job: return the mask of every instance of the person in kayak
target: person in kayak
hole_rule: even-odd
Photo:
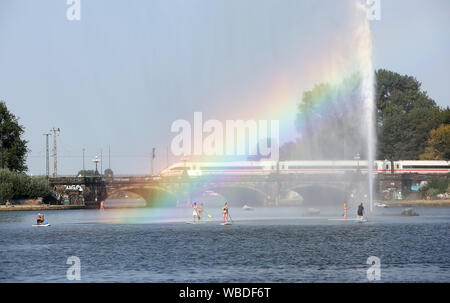
[[[223,223],[225,223],[225,220],[227,224],[228,222],[228,205],[226,201],[225,204],[223,208],[222,207],[223,215]]]
[[[359,219],[363,220],[364,218],[364,209],[362,201],[361,203],[358,207],[357,214],[357,219]]]
[[[193,222],[194,224],[197,218],[197,223],[198,221],[199,216],[198,211],[198,207],[196,203],[195,201],[193,204]]]
[[[45,215],[38,213],[37,218],[37,225],[40,225],[44,223],[44,216]]]

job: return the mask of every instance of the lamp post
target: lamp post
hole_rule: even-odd
[[[97,155],[95,158],[96,159],[94,159],[91,161],[95,163],[95,172],[97,176],[98,174],[97,166],[100,161],[100,158],[99,160]]]

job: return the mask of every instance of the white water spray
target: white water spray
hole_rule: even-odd
[[[358,45],[358,64],[362,79],[361,88],[361,94],[364,107],[364,132],[367,136],[368,166],[368,179],[369,195],[370,211],[373,211],[373,195],[374,177],[373,166],[375,158],[376,145],[375,122],[375,78],[372,60],[373,60],[372,47],[372,36],[370,26],[370,22],[367,17],[368,6],[358,2],[358,11],[361,12],[362,18],[362,22],[356,33]]]

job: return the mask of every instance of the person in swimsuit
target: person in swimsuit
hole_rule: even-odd
[[[223,215],[223,223],[225,223],[225,220],[227,224],[228,222],[228,205],[226,201],[225,204],[223,208],[222,207]]]
[[[203,203],[201,203],[198,208],[198,220],[199,222],[201,218],[203,213]]]
[[[345,200],[344,205],[344,220],[348,219],[347,218],[347,203]]]
[[[196,203],[195,201],[193,204],[193,224],[194,222],[195,224],[196,218],[198,223],[199,216],[198,211],[198,207]]]
[[[45,215],[38,213],[37,218],[37,225],[40,225],[44,223],[44,216]]]
[[[364,218],[364,210],[363,203],[362,203],[358,206],[357,215],[357,219],[359,219],[363,220]]]

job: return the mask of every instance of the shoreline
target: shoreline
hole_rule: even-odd
[[[377,202],[385,204],[389,207],[436,207],[434,208],[443,207],[450,207],[450,199],[444,199],[440,200],[399,200],[381,201],[377,201]]]
[[[41,211],[46,210],[44,211],[53,210],[61,210],[82,209],[87,209],[85,205],[53,205],[43,204],[40,204],[36,205],[12,205],[8,206],[4,205],[0,205],[0,211]]]
[[[404,200],[376,201],[376,203],[380,203],[385,204],[389,207],[415,207],[424,208],[428,207],[433,208],[443,208],[450,207],[450,199],[444,199],[440,200]],[[12,205],[8,206],[4,205],[0,205],[0,212],[5,211],[34,211],[63,210],[86,209],[92,209],[84,205],[57,205],[39,204],[37,205]],[[105,209],[127,209],[146,208],[141,206],[111,206],[109,207],[105,207]]]

